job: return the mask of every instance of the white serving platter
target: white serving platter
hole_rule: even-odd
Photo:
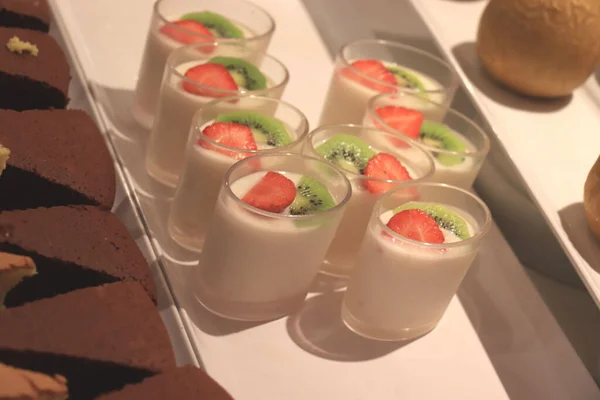
[[[68,48],[79,67],[77,72],[91,95],[127,180],[136,190],[133,195],[142,211],[142,216],[177,306],[198,362],[237,399],[406,399],[594,399],[600,396],[598,389],[495,225],[458,295],[452,302],[439,327],[430,334],[416,341],[402,345],[380,344],[359,339],[344,328],[339,317],[340,292],[333,282],[320,282],[301,311],[287,318],[264,324],[252,325],[229,322],[213,316],[198,305],[192,295],[193,282],[188,279],[194,256],[175,246],[165,234],[165,220],[169,205],[162,192],[148,180],[143,167],[144,138],[148,135],[132,122],[129,111],[151,9],[151,0],[84,2],[77,0],[51,0],[57,23],[68,42]],[[319,33],[333,28],[316,26],[300,0],[255,0],[257,4],[268,10],[277,21],[277,30],[269,50],[287,65],[292,78],[283,98],[304,111],[312,124],[318,119],[330,77],[332,61]]]
[[[432,1],[410,0],[429,28],[442,51],[458,72],[466,88],[480,112],[493,129],[495,134],[519,172],[532,198],[545,217],[596,302],[600,307],[600,246],[588,229],[583,210],[583,186],[589,170],[600,154],[600,136],[596,133],[600,126],[600,70],[568,99],[553,101],[536,101],[513,94],[495,84],[480,67],[475,48],[476,33],[480,17],[488,1]]]

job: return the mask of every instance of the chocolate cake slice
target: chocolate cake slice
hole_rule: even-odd
[[[16,368],[0,363],[0,399],[21,400],[65,400],[68,396],[68,391],[66,379],[59,375],[53,377],[33,371]]]
[[[134,400],[138,399],[149,400],[169,400],[173,399],[182,400],[233,400],[233,397],[226,392],[222,387],[202,370],[191,366],[183,366],[185,367],[170,369],[160,374],[146,379],[141,383],[127,386],[122,390],[98,397],[98,400]]]
[[[20,283],[23,279],[35,275],[37,271],[35,264],[30,257],[22,256],[0,252],[0,310],[4,309],[4,300],[7,293]]]
[[[0,312],[0,360],[9,365],[46,374],[64,376],[68,382],[70,399],[89,399],[121,388],[128,384],[139,382],[146,378],[175,366],[175,361],[167,332],[155,307],[141,286],[134,282],[121,282],[92,288],[87,288]]]
[[[156,288],[147,262],[137,245],[119,219],[112,213],[88,206],[62,206],[58,207],[0,212],[0,251],[32,257],[37,267],[37,274],[24,280],[8,293],[5,299],[5,306],[11,308],[32,301],[53,296],[86,287],[97,286],[122,280],[140,282],[152,300],[156,302]]]
[[[11,151],[6,170],[0,177],[0,210],[23,209],[61,205],[94,205],[108,210],[112,208],[115,199],[116,183],[114,165],[102,135],[89,115],[80,110],[35,110],[19,112],[10,110],[0,110],[0,142]]]
[[[31,30],[12,28],[0,28],[0,109],[11,109],[15,110],[65,108],[68,103],[68,89],[70,78],[69,68],[66,57],[54,38],[44,33]]]
[[[48,4],[46,0],[0,0],[0,26],[21,28],[48,32],[50,23],[50,12]]]

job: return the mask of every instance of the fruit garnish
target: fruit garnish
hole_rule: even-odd
[[[276,118],[261,114],[257,112],[244,110],[240,110],[219,114],[215,119],[216,122],[232,122],[248,126],[251,129],[257,143],[272,147],[278,147],[292,144],[293,140],[283,122]]]
[[[394,209],[394,214],[409,209],[418,209],[426,213],[435,220],[439,227],[451,232],[460,239],[465,240],[472,236],[465,219],[455,212],[440,204],[412,201],[410,201]]]
[[[216,143],[225,146],[242,150],[257,150],[257,146],[254,139],[250,128],[244,125],[233,123],[217,122],[203,128],[202,133]],[[253,153],[240,152],[223,149],[215,146],[202,138],[200,138],[197,143],[204,148],[213,150],[232,158],[239,160],[252,156]]]
[[[410,174],[398,159],[392,155],[387,153],[379,153],[371,158],[367,164],[364,173],[365,176],[378,179],[399,181],[404,180],[412,180]],[[364,180],[364,186],[372,193],[379,194],[384,193],[398,185],[394,183],[370,180]]]
[[[178,20],[164,25],[160,30],[161,33],[180,43],[185,44],[202,43],[207,42],[209,43],[214,42],[213,34],[207,27],[197,21],[189,20]],[[208,49],[207,53],[211,52],[214,49]],[[181,29],[172,26],[175,25]]]
[[[207,86],[223,90],[224,91],[217,91],[207,88],[198,86],[190,82],[183,81],[183,89],[189,93],[202,96],[213,97],[224,97],[231,96],[233,91],[237,91],[238,87],[232,76],[224,66],[218,64],[206,63],[191,67],[183,76],[201,85]]]
[[[363,85],[379,92],[395,92],[397,83],[395,76],[381,61],[373,59],[366,59],[362,60],[357,60],[351,64],[353,68],[375,80],[386,83],[380,83],[362,76],[358,74],[349,68],[344,70],[343,74],[348,78],[353,80]]]
[[[242,30],[238,28],[235,24],[225,17],[216,13],[208,11],[203,11],[201,12],[195,12],[186,14],[180,19],[185,20],[191,20],[199,22],[208,28],[214,35],[214,36],[226,38],[243,38],[244,34]]]
[[[378,107],[375,111],[378,116],[388,125],[395,130],[413,139],[418,139],[420,134],[422,124],[424,120],[424,114],[416,110],[398,106],[390,106]]]
[[[394,215],[388,222],[386,226],[397,234],[416,241],[428,243],[444,243],[444,235],[434,219],[425,212],[417,209],[408,209],[400,212]]]
[[[257,184],[250,189],[242,199],[242,201],[256,208],[273,213],[281,213],[293,202],[296,196],[296,187],[292,181],[280,173],[269,171],[265,175]]]
[[[352,135],[342,134],[337,134],[318,146],[314,149],[326,160],[333,163],[347,171],[354,173],[363,174],[368,161],[377,154],[371,149],[367,143],[360,138]]]
[[[466,146],[464,142],[457,137],[449,127],[442,123],[428,121],[424,121],[421,127],[420,135],[420,139],[422,143],[433,148],[440,149],[462,153],[466,152]],[[453,166],[461,163],[465,160],[463,156],[434,151],[433,154],[440,164],[447,166]]]
[[[298,183],[296,190],[297,192],[294,200],[290,208],[290,215],[305,215],[325,211],[335,206],[336,204],[327,187],[321,182],[309,176],[303,176]]]
[[[238,86],[250,91],[259,90],[263,90],[267,88],[267,79],[257,66],[243,59],[235,57],[228,57],[218,56],[209,60],[209,63],[218,64],[224,66],[229,72]]]

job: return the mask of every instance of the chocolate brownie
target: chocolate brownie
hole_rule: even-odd
[[[32,257],[37,267],[37,274],[24,280],[7,294],[5,301],[7,307],[18,306],[28,302],[57,295],[85,287],[96,286],[122,280],[140,282],[154,302],[156,299],[156,288],[147,261],[125,227],[113,213],[88,206],[62,206],[58,207],[0,212],[0,251]]]
[[[99,397],[98,400],[120,400],[122,399],[165,400],[175,399],[180,400],[233,400],[233,397],[226,392],[222,387],[202,370],[191,366],[186,366],[178,368],[171,369],[162,373],[146,379],[141,383],[127,386],[122,390]]]
[[[15,110],[65,108],[68,103],[68,88],[70,80],[69,66],[65,55],[55,39],[44,33],[31,30],[12,28],[0,28],[0,109],[11,109]]]
[[[21,28],[48,32],[50,23],[50,11],[47,0],[0,0],[0,26],[7,27]]]
[[[10,110],[0,110],[0,143],[10,149],[10,155],[6,169],[0,177],[0,210],[23,209],[61,205],[95,205],[108,210],[112,208],[115,198],[116,182],[114,164],[103,137],[92,118],[80,110],[35,110],[19,112]]]
[[[59,375],[53,377],[33,371],[16,368],[0,363],[0,399],[21,400],[63,400],[67,399],[68,393],[67,383],[65,378]]]
[[[69,399],[91,399],[101,394],[120,389],[128,384],[139,382],[146,378],[175,366],[175,360],[167,332],[154,305],[140,285],[135,282],[120,282],[97,287],[83,289],[0,312],[0,360],[9,365],[46,374],[65,376],[69,387]]]

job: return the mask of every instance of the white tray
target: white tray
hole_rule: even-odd
[[[145,229],[134,199],[131,195],[132,191],[117,162],[115,166],[117,185],[115,204],[112,210],[124,223],[149,263],[157,287],[158,309],[168,332],[178,365],[191,364],[199,365],[193,352],[190,340],[186,334],[180,314],[174,304],[174,300],[164,275],[157,260],[149,239],[145,234]],[[70,101],[69,108],[84,110],[97,121],[100,129],[105,135],[105,139],[109,139],[106,128],[88,91],[80,79],[79,64],[67,53],[73,77],[70,83],[69,92]],[[60,31],[54,24],[49,33],[57,40],[63,49],[67,49],[67,43]],[[109,150],[114,157],[115,153],[110,140],[107,140]]]
[[[320,293],[314,293],[299,314],[263,325],[251,325],[228,322],[213,316],[196,305],[186,287],[188,273],[193,263],[176,262],[173,258],[163,256],[161,260],[196,355],[205,368],[239,400],[268,399],[472,399],[595,399],[600,395],[597,388],[499,232],[495,225],[475,264],[438,328],[423,338],[403,346],[382,345],[358,339],[343,328],[339,316],[340,293],[327,287]],[[169,203],[146,195],[149,188],[142,161],[144,133],[136,129],[128,113],[151,9],[150,0],[105,0],[100,3],[75,0],[52,0],[61,31],[68,37],[70,50],[80,66],[79,72],[93,94],[100,117],[111,133],[110,137],[127,177],[138,189],[136,197],[141,207],[156,250],[170,254],[180,260],[190,258],[166,237],[164,225]],[[254,0],[274,16],[278,27],[269,50],[288,66],[292,77],[284,97],[304,111],[312,124],[318,118],[332,69],[332,62],[318,32],[335,31],[331,26],[315,26],[299,0]],[[309,70],[310,81],[302,80]]]
[[[476,34],[480,16],[487,1],[433,1],[411,0],[436,39],[442,50],[461,76],[464,85],[484,117],[491,126],[519,172],[533,199],[544,215],[596,302],[600,307],[600,245],[590,233],[583,212],[583,186],[589,170],[600,154],[600,137],[597,133],[600,122],[600,71],[593,76],[567,100],[539,102],[523,98],[506,91],[491,81],[480,67],[475,49]]]

